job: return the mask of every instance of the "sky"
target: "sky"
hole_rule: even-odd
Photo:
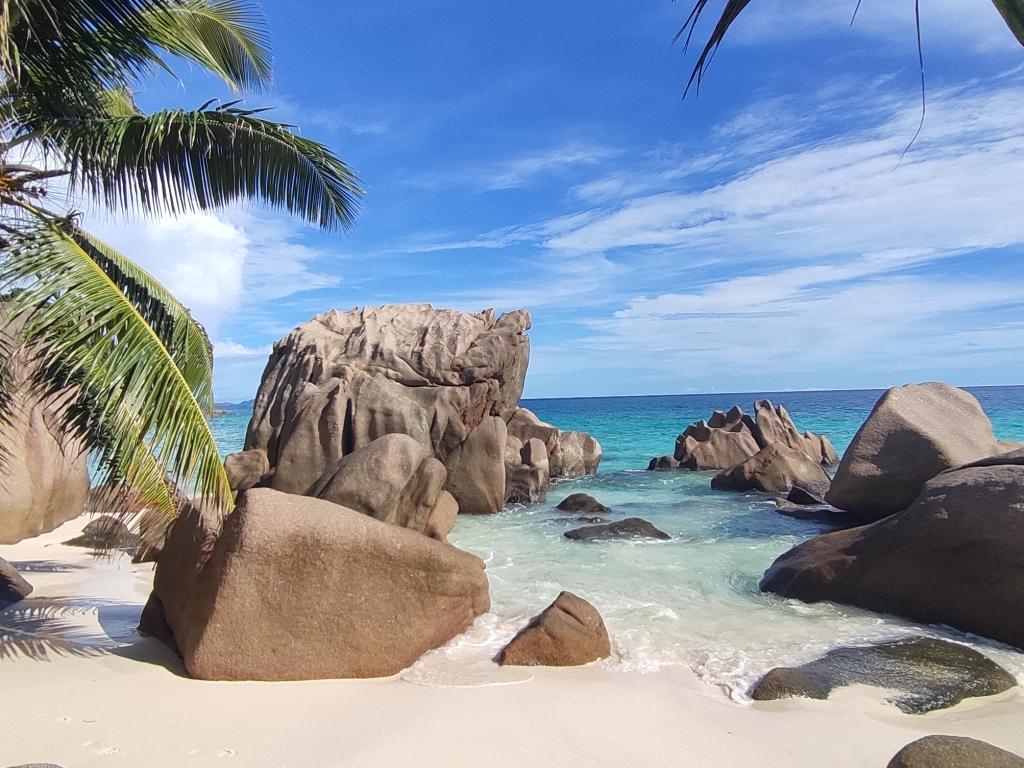
[[[760,0],[751,4],[718,53],[698,95],[682,96],[696,54],[672,43],[690,0],[518,0],[514,3],[487,0],[349,0],[342,2],[262,0],[275,54],[275,80],[269,92],[246,95],[246,105],[275,107],[269,114],[328,144],[358,172],[369,194],[353,231],[327,234],[258,205],[146,222],[90,215],[93,230],[149,269],[191,307],[214,341],[217,400],[252,398],[273,342],[321,311],[406,301],[467,310],[529,308],[534,322],[527,397],[864,388],[935,379],[968,385],[1024,384],[1024,54],[987,0],[922,0],[928,107],[921,135],[900,161],[922,115],[912,2],[864,2],[851,28],[854,0]],[[187,68],[139,85],[142,107],[191,106],[230,94],[208,75]]]

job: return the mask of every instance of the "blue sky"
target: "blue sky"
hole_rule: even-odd
[[[98,220],[94,228],[158,275],[189,304],[215,340],[217,397],[225,401],[253,396],[271,343],[321,310],[417,300],[469,310],[529,308],[534,318],[528,397],[866,387],[935,379],[974,385],[1024,383],[1024,215],[1024,56],[986,0],[923,0],[929,105],[923,134],[899,167],[896,160],[916,129],[920,111],[912,3],[864,2],[856,26],[848,27],[853,0],[755,2],[720,51],[698,98],[680,98],[693,61],[670,41],[689,8],[689,0],[492,1],[351,0],[339,3],[263,0],[275,51],[275,88],[247,99],[330,145],[360,173],[370,194],[351,235],[324,235],[284,216],[253,208],[146,223]],[[225,94],[215,81],[186,69],[181,80],[149,82],[138,96],[143,106],[191,105]]]

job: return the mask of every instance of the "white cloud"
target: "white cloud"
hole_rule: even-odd
[[[272,346],[268,345],[259,347],[249,347],[239,343],[229,340],[213,341],[214,353],[215,358],[227,360],[232,359],[241,359],[257,357],[266,357],[272,352]]]

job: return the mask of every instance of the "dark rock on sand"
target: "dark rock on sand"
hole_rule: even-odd
[[[797,697],[826,700],[835,688],[858,684],[898,691],[889,701],[905,713],[918,714],[953,706],[966,698],[998,694],[1016,685],[1015,679],[999,665],[969,647],[931,638],[917,638],[864,647],[843,647],[831,651],[821,658],[798,667],[773,669],[757,682],[751,692],[751,698],[760,701]]]
[[[563,591],[551,605],[536,617],[507,644],[498,656],[498,663],[503,666],[578,666],[611,656],[611,645],[603,619],[597,609],[588,602],[569,592]]]
[[[210,680],[295,680],[393,676],[429,650],[440,646],[463,631],[490,606],[484,563],[475,556],[406,528],[384,522],[324,500],[254,488],[241,494],[237,508],[222,521],[213,511],[191,507],[174,523],[156,570],[152,595],[142,615],[141,632],[172,639],[191,677]]]
[[[111,516],[102,516],[89,522],[82,530],[80,535],[63,543],[68,546],[82,547],[98,550],[129,550],[134,551],[140,544],[141,540],[139,536],[131,531],[121,520]]]
[[[1024,768],[1024,758],[982,741],[966,737],[938,735],[924,737],[909,744],[898,752],[888,764],[887,768]]]
[[[712,479],[711,486],[715,490],[776,492],[787,493],[795,487],[803,488],[811,495],[824,492],[828,487],[829,479],[819,463],[814,462],[803,453],[776,441],[741,463],[721,472]]]
[[[33,590],[32,585],[24,579],[10,563],[0,557],[0,610],[27,597]]]
[[[584,493],[574,493],[564,499],[558,504],[556,508],[562,511],[582,514],[587,515],[596,515],[611,513],[611,508],[603,504],[588,494]]]
[[[923,622],[944,624],[1024,648],[1024,580],[1018,576],[1024,572],[1024,465],[1006,465],[962,469],[941,474],[927,483],[916,501],[905,511],[865,526],[825,534],[803,543],[778,558],[761,581],[761,590],[809,602],[833,601]]]
[[[928,383],[893,388],[885,392],[855,436],[840,463],[826,498],[830,504],[877,520],[907,508],[917,496],[926,482],[940,473],[1003,452],[993,433],[992,425],[976,398],[966,391],[942,383]]]
[[[649,522],[640,518],[632,517],[604,524],[587,526],[566,532],[564,536],[572,540],[589,541],[598,541],[628,539],[635,540],[647,539],[658,540],[667,540],[672,539],[670,535],[662,531]]]

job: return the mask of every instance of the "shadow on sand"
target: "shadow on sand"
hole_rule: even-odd
[[[162,667],[179,676],[186,676],[182,662],[175,652],[159,640],[138,634],[137,628],[142,605],[111,600],[71,597],[35,598],[31,597],[0,611],[0,661],[24,658],[41,661],[68,656],[94,658],[117,656]]]

